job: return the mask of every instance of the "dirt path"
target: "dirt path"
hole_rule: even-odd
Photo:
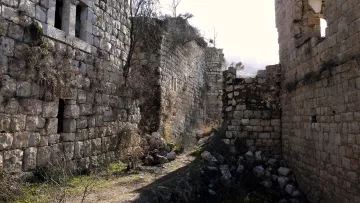
[[[121,177],[116,177],[109,180],[100,185],[102,186],[92,191],[86,196],[86,200],[83,202],[92,203],[122,203],[133,202],[140,199],[140,195],[139,190],[150,185],[150,188],[146,188],[147,190],[151,190],[151,187],[158,187],[162,183],[152,184],[156,181],[168,174],[175,172],[167,179],[172,179],[179,175],[175,171],[181,168],[185,167],[192,162],[195,158],[189,155],[180,155],[173,162],[167,163],[162,166],[146,167],[142,167],[142,170],[137,174],[126,175]],[[69,202],[76,203],[81,202],[81,197],[78,196]],[[163,182],[170,180],[161,180]]]

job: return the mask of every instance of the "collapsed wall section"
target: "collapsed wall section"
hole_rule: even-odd
[[[224,110],[224,122],[226,122],[226,139],[222,139],[226,144],[230,145],[233,152],[240,152],[247,151],[248,149],[261,151],[265,154],[280,158],[281,154],[281,111],[279,98],[280,88],[280,65],[267,66],[265,70],[260,70],[255,78],[236,78],[236,70],[232,67],[228,70],[224,72],[224,93],[223,98]],[[239,144],[246,141],[246,149]]]
[[[127,1],[50,1],[13,0],[15,1],[0,1],[0,163],[1,168],[17,171],[29,171],[50,165],[56,165],[64,159],[70,169],[86,168],[100,165],[114,159],[119,149],[124,150],[137,143],[137,138],[131,135],[131,129],[136,128],[140,116],[136,100],[124,93],[122,87],[124,83],[122,69],[128,52],[129,42],[128,32],[129,22],[127,18],[128,8]]]

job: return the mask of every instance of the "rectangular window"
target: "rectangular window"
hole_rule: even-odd
[[[85,41],[86,41],[86,30],[87,26],[86,25],[88,16],[87,15],[87,7],[84,3],[83,5],[81,2],[76,6],[76,13],[75,30],[75,37],[79,38]]]
[[[58,123],[57,133],[62,133],[63,131],[64,114],[64,111],[65,103],[63,99],[59,99],[58,112],[58,117],[57,115]]]
[[[55,28],[62,29],[62,25],[63,9],[63,0],[56,0],[55,17]]]

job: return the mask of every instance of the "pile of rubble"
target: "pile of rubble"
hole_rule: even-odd
[[[170,144],[167,144],[165,140],[163,138],[158,132],[155,132],[150,135],[145,135],[145,139],[147,144],[145,145],[144,150],[145,157],[144,162],[145,165],[154,165],[163,164],[176,159],[176,153],[174,150],[174,146]]]
[[[261,151],[254,152],[250,151],[243,155],[238,157],[237,161],[223,161],[230,158],[217,154],[214,157],[209,151],[205,151],[200,155],[205,162],[203,169],[205,177],[207,175],[209,190],[208,188],[209,195],[217,195],[216,187],[214,189],[215,182],[220,182],[223,186],[237,184],[243,180],[246,175],[246,178],[251,177],[251,181],[263,188],[265,190],[271,190],[276,191],[276,198],[279,203],[302,203],[307,201],[304,195],[298,190],[295,177],[290,168],[287,168],[285,162],[263,156],[262,157]]]

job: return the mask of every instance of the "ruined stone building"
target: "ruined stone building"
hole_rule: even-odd
[[[222,101],[221,103],[222,87],[222,75],[221,70],[223,66],[224,56],[221,49],[212,48],[207,46],[206,42],[198,35],[193,27],[188,24],[187,20],[179,18],[170,18],[163,20],[157,20],[154,26],[151,30],[152,36],[147,36],[147,40],[138,44],[133,60],[134,77],[131,79],[138,84],[141,77],[141,73],[145,73],[143,83],[137,89],[143,91],[142,95],[144,101],[140,104],[142,118],[140,124],[148,128],[146,132],[159,132],[167,139],[176,143],[180,143],[186,140],[185,134],[189,134],[191,130],[205,122],[212,120],[221,121]],[[140,74],[135,72],[140,70]],[[156,31],[155,35],[152,34]]]
[[[28,171],[51,163],[56,164],[61,157],[65,157],[71,168],[84,168],[111,160],[115,157],[115,149],[121,145],[124,148],[129,147],[125,141],[124,129],[136,128],[140,118],[140,113],[135,99],[123,93],[122,86],[124,82],[122,70],[129,48],[128,26],[129,26],[127,1],[120,1],[114,0],[102,1],[82,0],[78,1],[64,0],[1,0],[0,5],[0,138],[0,167],[16,170]]]
[[[282,148],[284,158],[295,171],[301,187],[308,195],[309,199],[315,202],[360,202],[360,187],[359,183],[360,171],[359,165],[360,117],[360,32],[360,0],[276,0],[276,20],[279,36],[282,89],[281,94],[282,120]],[[320,37],[320,18],[326,20],[328,26],[324,37]]]
[[[176,31],[171,35],[168,30],[151,30],[157,39],[149,51],[140,44],[133,57],[134,67],[147,68],[140,75],[132,74],[129,79],[135,80],[133,89],[124,87],[124,67],[129,51],[129,7],[127,1],[108,0],[104,1],[81,0],[77,1],[67,0],[1,0],[0,6],[0,167],[26,172],[50,164],[56,164],[64,157],[70,168],[87,168],[109,162],[115,158],[119,149],[123,151],[139,144],[139,138],[128,133],[137,130],[139,126],[155,126],[150,132],[158,131],[164,135],[181,141],[181,136],[195,124],[207,120],[206,110],[208,105],[206,102],[207,90],[212,86],[212,92],[221,92],[221,70],[223,58],[221,50],[206,48],[206,44],[199,39],[191,38],[185,42],[177,42],[183,33]],[[208,107],[219,116],[222,108],[221,101]],[[207,78],[207,65],[211,66],[214,84],[209,85]],[[209,59],[206,53],[212,53],[218,57]],[[180,27],[190,27],[183,19]],[[145,96],[146,102],[137,93]],[[146,77],[149,82],[140,79]]]
[[[272,155],[282,155],[294,172],[301,188],[311,202],[360,202],[360,193],[359,178],[360,174],[359,161],[360,119],[360,25],[360,1],[354,0],[276,0],[276,22],[279,35],[280,57],[280,65],[267,67],[265,71],[259,71],[255,78],[236,78],[233,70],[226,71],[224,75],[224,118],[227,124],[226,136],[223,141],[232,147],[232,151],[237,150],[236,138],[240,138],[246,141],[248,147],[257,149]],[[327,26],[325,36],[321,36],[321,19],[327,21]]]

